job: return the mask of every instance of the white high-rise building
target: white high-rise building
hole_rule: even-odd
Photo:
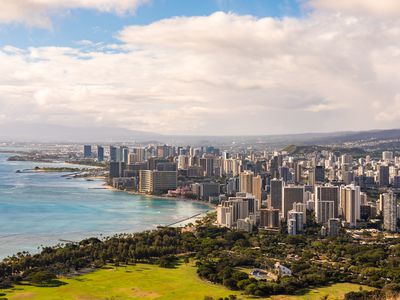
[[[244,193],[237,193],[236,197],[229,197],[229,199],[222,202],[217,208],[217,221],[219,225],[229,227],[229,228],[237,226],[237,221],[240,219],[252,218],[251,219],[255,218],[257,211],[257,205],[256,200],[253,195]]]
[[[299,212],[294,210],[290,210],[288,213],[287,220],[288,218],[288,231],[290,231],[292,229],[290,228],[291,224],[292,224],[296,226],[294,235],[295,234],[303,232],[304,221],[304,214],[303,212]],[[295,223],[291,222],[291,220],[295,220]]]
[[[382,201],[383,199],[383,209],[384,225],[384,229],[388,231],[395,232],[397,231],[397,201],[396,196],[391,190],[390,192],[383,194]]]
[[[357,226],[357,222],[360,218],[360,207],[361,199],[360,187],[352,184],[350,185],[340,187],[340,206],[342,214],[342,219],[351,227]]]
[[[389,151],[383,151],[382,154],[382,160],[388,162],[392,161],[393,159],[393,152]]]

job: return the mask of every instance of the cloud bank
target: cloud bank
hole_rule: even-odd
[[[307,4],[316,9],[322,11],[333,11],[342,13],[361,14],[367,14],[371,16],[392,17],[396,17],[400,16],[400,1],[396,0],[310,0]]]
[[[220,135],[288,133],[298,132],[348,130],[400,127],[400,21],[395,18],[372,18],[350,12],[341,14],[315,11],[305,18],[258,18],[219,12],[208,16],[171,18],[147,25],[126,27],[117,34],[120,45],[94,44],[84,40],[78,48],[44,47],[24,50],[8,46],[0,49],[0,64],[2,68],[0,75],[0,122],[20,121],[36,123],[43,122],[51,124],[89,126],[111,126],[169,134],[216,134]]]
[[[62,14],[71,9],[91,9],[103,12],[114,13],[119,14],[134,13],[139,6],[148,3],[150,0],[66,0],[6,0],[1,2],[0,17],[0,23],[23,23],[29,26],[48,28],[52,26],[51,17],[58,14]]]

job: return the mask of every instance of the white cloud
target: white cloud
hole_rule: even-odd
[[[71,9],[91,9],[103,12],[122,14],[133,14],[136,10],[138,6],[148,3],[150,0],[66,0],[5,0],[1,2],[0,17],[0,23],[23,23],[30,26],[46,28],[51,28],[51,16],[62,14]]]
[[[325,11],[331,11],[354,14],[356,15],[365,14],[377,16],[388,17],[396,17],[400,16],[400,0],[310,0],[306,3],[318,10]]]
[[[84,42],[77,48],[48,47],[25,50],[8,47],[0,48],[0,96],[1,112],[9,121],[18,119],[67,125],[71,124],[92,126],[101,125],[175,134],[250,134],[321,131],[395,127],[400,127],[400,118],[391,111],[398,108],[398,102],[400,75],[400,21],[314,12],[306,18],[260,19],[248,16],[220,13],[202,17],[183,17],[164,20],[147,25],[127,27],[117,35],[123,45],[107,45]]]

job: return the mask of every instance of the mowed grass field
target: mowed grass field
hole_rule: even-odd
[[[167,269],[152,265],[142,264],[118,268],[112,267],[70,279],[61,279],[67,284],[57,287],[37,287],[25,285],[16,287],[10,290],[0,290],[0,294],[5,293],[8,300],[22,300],[26,299],[43,300],[100,300],[151,299],[167,300],[171,299],[196,299],[203,300],[205,296],[211,296],[215,298],[237,295],[239,299],[253,299],[244,296],[239,292],[230,291],[222,286],[209,283],[202,280],[197,276],[195,267],[191,264],[183,264],[174,269]],[[336,284],[329,287],[319,288],[298,296],[275,296],[271,299],[278,300],[307,299],[318,300],[325,296],[329,299],[342,299],[347,292],[359,290],[359,286],[352,284]]]

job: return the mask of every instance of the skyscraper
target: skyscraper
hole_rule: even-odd
[[[379,168],[379,186],[381,187],[385,187],[389,186],[389,166],[385,165],[380,165]]]
[[[292,177],[290,171],[290,169],[288,167],[284,166],[280,167],[279,170],[280,178],[282,178],[282,180],[286,183],[290,181],[292,181]]]
[[[92,157],[92,149],[91,145],[84,145],[84,158],[88,158]]]
[[[361,219],[360,218],[360,187],[353,185],[349,185],[347,186],[342,186],[340,189],[340,205],[342,213],[342,217],[345,222],[349,224],[350,227],[355,227],[357,224],[357,220]]]
[[[177,185],[177,171],[167,171],[145,170],[139,170],[139,192],[144,193],[157,193],[155,194],[166,192],[169,190],[176,189]]]
[[[331,218],[338,218],[339,200],[339,188],[335,186],[315,186],[315,210],[316,218],[318,223],[325,224]]]
[[[389,162],[393,160],[393,152],[389,151],[383,151],[382,154],[382,160],[386,162]]]
[[[129,151],[128,147],[124,146],[121,146],[120,149],[121,157],[121,161],[127,164],[129,159]]]
[[[296,163],[295,168],[295,180],[294,178],[295,183],[302,183],[302,165],[300,163]]]
[[[103,147],[99,145],[97,147],[97,158],[99,162],[105,161],[104,160],[104,147]]]
[[[384,228],[384,229],[388,231],[395,232],[397,231],[397,202],[396,195],[392,192],[394,191],[390,191],[390,192],[383,194],[383,202],[384,202],[383,206]]]
[[[315,183],[324,183],[325,181],[325,168],[322,166],[316,166],[314,169]]]
[[[240,173],[239,177],[240,187],[240,192],[243,192],[252,194],[253,192],[253,181],[254,173],[252,172],[246,171],[241,173]]]
[[[260,212],[260,225],[261,227],[272,228],[279,228],[280,226],[280,210],[278,209],[261,209]]]
[[[294,235],[302,232],[304,227],[304,223],[303,218],[304,220],[304,214],[303,212],[299,212],[294,210],[289,210],[288,213],[287,219],[288,221],[288,233]],[[292,228],[289,227],[294,226],[296,227],[294,233]],[[292,219],[296,221],[293,223]],[[293,231],[292,232],[292,233],[289,232]]]
[[[252,192],[257,202],[258,208],[259,209],[261,209],[262,195],[262,179],[260,175],[259,175],[252,178]]]
[[[113,146],[110,146],[110,159],[109,157],[110,161],[111,162],[116,162],[117,160],[117,148]]]
[[[276,179],[271,180],[270,185],[270,199],[269,208],[273,208],[281,210],[282,208],[282,199],[283,185],[283,181],[275,178]]]
[[[281,210],[282,216],[285,220],[290,209],[291,211],[294,203],[304,203],[305,195],[305,190],[304,186],[285,186],[283,189],[282,207]]]

